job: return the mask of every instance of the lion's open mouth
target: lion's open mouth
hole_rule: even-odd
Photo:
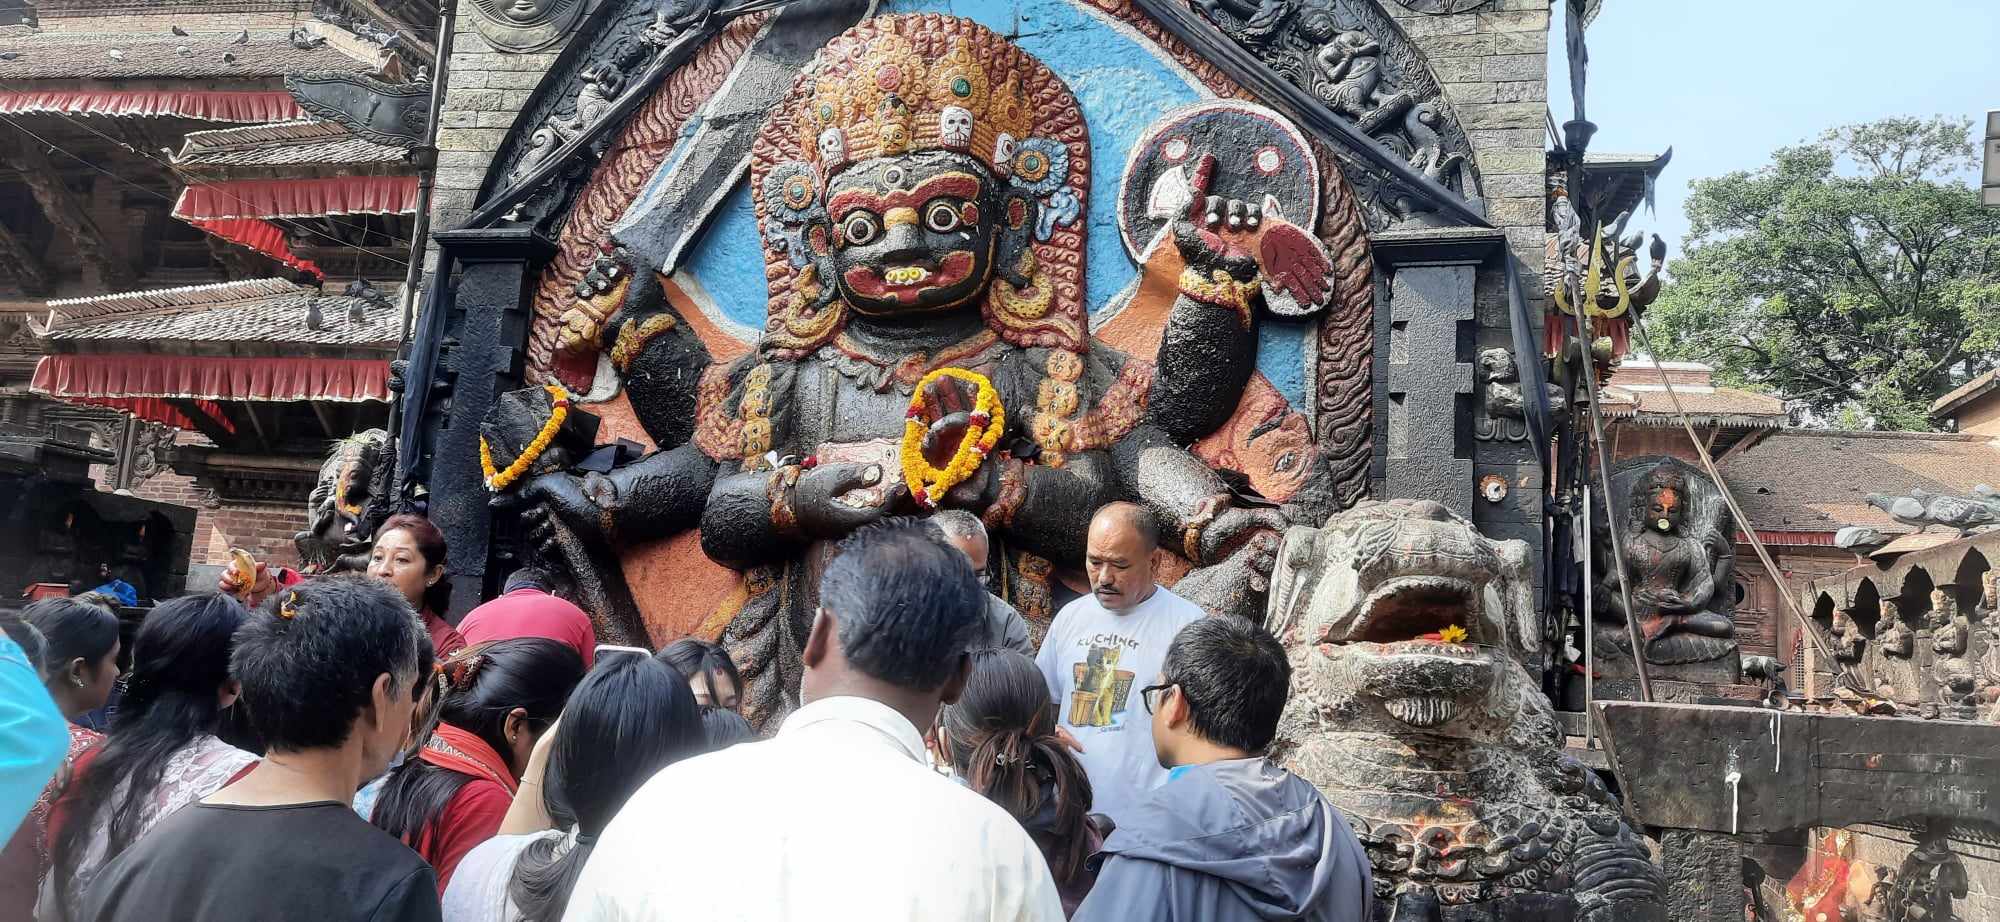
[[[1426,644],[1453,645],[1491,643],[1482,618],[1482,595],[1471,582],[1456,578],[1433,576],[1404,576],[1390,579],[1375,588],[1363,601],[1356,617],[1347,623],[1343,636],[1331,636],[1326,639],[1334,643],[1364,642],[1378,644]]]

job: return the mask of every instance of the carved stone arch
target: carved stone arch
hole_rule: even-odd
[[[1931,591],[1938,586],[1926,567],[1914,565],[1900,575],[1897,599],[1900,618],[1906,626],[1913,630],[1923,629],[1927,612],[1932,611]]]
[[[1193,5],[1205,19],[1263,65],[1368,138],[1390,150],[1411,167],[1483,212],[1481,183],[1472,145],[1424,53],[1377,0],[1280,0],[1255,4],[1244,0],[1200,0]],[[1360,197],[1374,228],[1392,226],[1425,209],[1410,198],[1410,189],[1351,145],[1336,145],[1341,169]]]
[[[1881,609],[1882,593],[1872,578],[1864,577],[1854,586],[1852,598],[1848,609],[1851,619],[1863,638],[1872,641],[1877,635],[1876,627]]]
[[[1992,615],[1984,610],[1982,602],[1984,580],[1992,567],[1985,554],[1974,548],[1968,548],[1954,568],[1954,574],[1949,588],[1957,602],[1959,611],[1971,617],[1975,612],[1991,621]]]

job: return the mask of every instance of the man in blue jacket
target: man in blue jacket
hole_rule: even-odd
[[[1148,920],[1366,922],[1372,881],[1365,853],[1343,817],[1309,784],[1260,755],[1274,737],[1289,687],[1290,667],[1281,644],[1257,625],[1229,617],[1207,617],[1187,625],[1171,642],[1158,680],[1140,692],[1152,718],[1155,746],[1161,765],[1170,769],[1169,779],[1129,810],[1094,860],[1102,862],[1096,883],[1073,922]]]

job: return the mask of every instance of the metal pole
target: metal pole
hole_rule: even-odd
[[[1607,502],[1607,511],[1614,495],[1609,478],[1609,460],[1605,445],[1595,368],[1583,329],[1588,304],[1580,298],[1577,302],[1577,335],[1580,369],[1586,385],[1589,412],[1600,485]],[[1638,683],[1640,700],[1647,703],[1653,700],[1645,663],[1645,652],[1629,590],[1629,572],[1626,568],[1622,546],[1614,527],[1609,543],[1616,573],[1628,639],[1631,646],[1634,672]],[[1593,293],[1585,293],[1583,298],[1595,298]]]
[[[405,359],[414,320],[416,296],[426,253],[437,158],[436,142],[446,91],[447,76],[455,31],[456,0],[441,0],[435,69],[432,75],[424,142],[411,153],[419,169],[419,187],[406,276],[400,293],[401,309],[398,356]],[[389,445],[392,452],[398,447],[402,400],[392,400],[387,427]],[[404,389],[421,385],[416,382],[404,381]]]
[[[1585,587],[1583,594],[1584,648],[1584,662],[1586,750],[1594,749],[1594,717],[1593,713],[1594,693],[1594,595],[1593,557],[1589,547],[1592,535],[1592,501],[1589,484],[1583,485],[1583,568]]]

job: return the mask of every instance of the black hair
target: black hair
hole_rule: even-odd
[[[718,644],[692,637],[685,637],[672,643],[655,654],[657,659],[676,670],[689,683],[697,676],[704,677],[714,704],[721,684],[717,679],[726,679],[741,695],[745,690],[738,668],[725,648]]]
[[[464,648],[444,661],[437,707],[439,721],[475,735],[504,757],[510,748],[504,732],[507,717],[515,708],[525,709],[528,719],[546,727],[561,714],[567,698],[585,676],[580,654],[567,644],[542,638],[516,638]],[[449,802],[472,777],[413,757],[391,771],[372,811],[371,822],[415,848],[422,842],[434,840],[436,826]],[[509,766],[517,775],[523,766]]]
[[[346,741],[358,716],[372,701],[374,681],[383,674],[393,675],[398,685],[408,680],[413,698],[420,692],[419,678],[428,675],[433,654],[427,631],[402,595],[382,581],[358,573],[319,577],[275,593],[238,631],[229,671],[242,684],[241,697],[256,732],[273,751],[293,751],[339,747]]]
[[[1284,648],[1270,632],[1243,619],[1229,616],[1203,617],[1183,627],[1170,644],[1161,670],[1165,681],[1177,685],[1189,707],[1193,732],[1211,742],[1252,752],[1262,751],[1273,738],[1288,695],[1291,670]]]
[[[703,725],[707,751],[718,751],[742,742],[754,741],[757,737],[754,729],[742,715],[731,709],[717,706],[706,706],[701,709],[701,718]]]
[[[550,587],[550,580],[541,570],[531,567],[524,567],[515,570],[508,576],[503,585],[503,594],[526,588],[547,591]]]
[[[23,610],[23,617],[42,635],[45,645],[44,662],[48,670],[60,670],[73,660],[80,658],[93,667],[111,653],[120,639],[120,623],[116,614],[106,608],[73,598],[58,597],[38,600]]]
[[[1135,532],[1147,549],[1157,548],[1160,544],[1160,528],[1154,515],[1143,506],[1136,503],[1125,501],[1116,501],[1103,505],[1094,513],[1093,518],[1109,514],[1115,516]]]
[[[421,515],[404,513],[391,517],[375,530],[375,541],[392,531],[402,530],[408,533],[424,560],[426,570],[446,565],[447,545],[443,533],[427,518]],[[448,609],[451,591],[451,581],[447,578],[441,578],[424,590],[423,601],[426,608],[441,618]]]
[[[102,860],[108,864],[137,838],[169,758],[200,736],[215,734],[222,718],[217,694],[229,680],[232,639],[249,615],[233,597],[212,591],[171,600],[154,607],[141,624],[134,641],[131,673],[108,735],[91,766],[74,781],[74,804],[51,851],[58,894],[68,894],[71,879],[99,817],[106,817],[107,847]]]
[[[576,827],[576,843],[566,851],[559,849],[556,837],[545,837],[530,844],[517,859],[508,891],[524,922],[553,922],[562,918],[570,894],[593,850],[596,838],[633,793],[663,767],[706,750],[702,721],[688,684],[672,668],[647,656],[606,657],[576,688],[549,756],[544,796],[551,815],[571,817]]]
[[[21,649],[40,677],[45,680],[48,664],[46,640],[37,628],[27,620],[21,611],[5,611],[0,613],[0,630]]]
[[[1087,818],[1094,794],[1085,770],[1057,735],[1047,682],[1033,660],[1014,650],[988,647],[971,653],[973,668],[959,701],[942,709],[939,722],[948,743],[947,758],[968,787],[1002,807],[1018,820],[1051,858],[1051,871],[1060,886],[1069,887],[1085,869],[1094,841]]]
[[[985,622],[986,593],[962,553],[936,540],[934,527],[918,518],[893,518],[865,526],[841,542],[838,554],[828,565],[821,579],[820,598],[824,610],[835,619],[838,640],[847,662],[866,675],[905,689],[930,690],[944,685],[960,668],[959,659]]]

